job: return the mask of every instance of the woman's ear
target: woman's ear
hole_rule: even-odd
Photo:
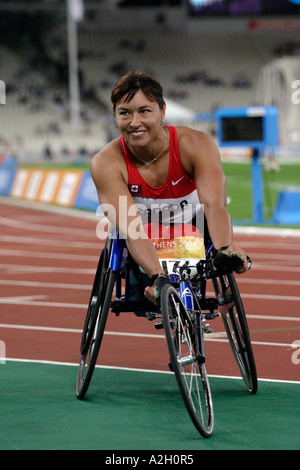
[[[164,124],[166,111],[166,103],[164,100],[163,104],[163,108],[161,110],[161,124]]]

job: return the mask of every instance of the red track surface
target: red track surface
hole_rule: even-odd
[[[80,356],[79,350],[82,330],[94,275],[103,242],[96,238],[96,220],[75,217],[53,212],[0,202],[0,340],[5,342],[7,358],[55,361],[78,363]],[[236,234],[235,238],[253,259],[253,267],[251,271],[237,278],[248,319],[259,377],[264,378],[300,381],[300,365],[295,364],[300,357],[293,343],[300,340],[300,238],[295,236],[281,236],[279,231],[277,235]],[[124,313],[120,317],[110,316],[99,358],[102,365],[107,365],[162,370],[167,370],[168,358],[166,343],[162,331],[156,331],[152,322]],[[224,334],[223,326],[219,318],[210,323],[215,333],[209,336],[206,343],[207,367],[209,374],[237,376],[239,374]]]

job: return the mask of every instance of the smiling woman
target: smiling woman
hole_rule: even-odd
[[[150,164],[156,162],[164,153],[167,149],[167,135],[162,126],[165,115],[166,104],[163,99],[163,94],[162,89],[158,82],[154,80],[151,75],[143,72],[130,72],[121,78],[111,95],[116,121],[120,131],[133,157],[148,168]],[[150,155],[145,157],[146,151]]]
[[[96,186],[100,203],[104,207],[114,207],[111,218],[109,213],[105,214],[126,241],[128,249],[136,263],[149,275],[151,287],[154,278],[154,288],[147,287],[145,293],[148,300],[158,302],[159,290],[155,283],[162,284],[168,282],[158,258],[154,245],[143,229],[143,223],[165,222],[167,226],[190,223],[198,228],[204,239],[203,227],[197,227],[197,215],[203,206],[210,236],[216,249],[223,247],[229,248],[240,257],[240,273],[247,269],[246,255],[242,249],[233,245],[231,220],[227,210],[226,180],[222,169],[218,149],[210,137],[203,133],[186,127],[164,126],[166,107],[161,86],[158,81],[147,72],[138,71],[128,73],[119,80],[111,94],[112,108],[121,136],[110,143],[91,160],[91,174]],[[163,220],[164,213],[163,207],[178,207],[178,211],[171,211],[167,220]],[[142,220],[139,204],[146,208],[147,220]],[[134,226],[139,227],[139,233],[133,235],[129,229]],[[161,219],[157,220],[157,211],[160,207]]]

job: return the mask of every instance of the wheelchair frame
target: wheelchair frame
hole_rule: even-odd
[[[105,266],[101,268],[103,272],[98,273],[101,262],[101,256],[93,288],[82,339],[81,352],[76,391],[77,398],[84,398],[90,382],[99,352],[109,310],[118,316],[123,312],[139,312],[149,320],[161,320],[155,324],[156,329],[164,328],[171,359],[169,366],[174,372],[186,406],[193,422],[200,433],[205,437],[209,437],[213,430],[213,413],[212,402],[208,380],[205,368],[205,357],[203,335],[206,331],[204,321],[213,319],[220,314],[215,311],[219,309],[235,359],[248,390],[253,394],[257,392],[257,380],[256,369],[247,322],[242,303],[233,273],[226,270],[215,270],[213,266],[212,255],[214,248],[210,240],[206,244],[206,259],[200,261],[197,265],[197,273],[190,281],[188,264],[183,264],[178,272],[171,273],[169,276],[172,289],[167,292],[167,285],[162,292],[162,301],[163,309],[156,306],[147,300],[131,300],[130,284],[133,274],[139,283],[140,270],[128,252],[125,240],[120,238],[119,233],[115,231],[108,237],[103,253],[105,249],[110,257],[104,261]],[[171,336],[175,334],[174,319],[177,314],[184,318],[181,336],[185,337],[184,344],[190,341],[190,349],[195,352],[189,354],[197,364],[201,375],[201,387],[203,384],[208,417],[209,426],[201,423],[195,414],[195,406],[192,402],[191,397],[187,397],[185,389],[190,387],[194,384],[185,384],[186,378],[181,378],[182,370],[187,362],[187,358],[177,359],[180,355],[171,350],[175,346],[179,349],[178,341]],[[106,292],[102,292],[109,273],[113,274],[110,290],[115,286],[115,299],[110,298],[105,300]],[[207,279],[212,279],[216,298],[206,298],[206,283]],[[187,375],[193,382],[195,374],[194,370]],[[122,285],[125,279],[125,290],[122,296]],[[102,311],[102,302],[106,303],[105,312]],[[88,354],[93,354],[93,358],[87,361]],[[102,314],[106,315],[105,319],[100,320]],[[172,301],[174,305],[170,307],[172,293],[173,297]],[[91,373],[85,371],[92,367]],[[192,330],[186,334],[185,329]],[[145,288],[141,287],[141,295]],[[194,395],[200,394],[198,389]],[[98,275],[102,280],[97,279]]]

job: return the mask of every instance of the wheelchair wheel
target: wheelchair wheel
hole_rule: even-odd
[[[101,292],[102,292],[105,273],[108,267],[108,251],[106,246],[102,251],[98,265],[91,294],[83,331],[81,343],[81,355],[85,355],[88,351],[94,331],[100,305],[101,299]]]
[[[220,311],[225,328],[233,354],[242,377],[250,393],[255,394],[258,388],[256,366],[246,317],[243,305],[235,279],[234,273],[220,276],[219,278],[213,278],[212,280],[216,296],[218,300]]]
[[[202,334],[201,329],[195,325],[199,323],[195,321],[185,307],[177,290],[172,285],[167,285],[162,289],[161,298],[161,309],[164,329],[170,356],[171,365],[176,377],[179,388],[186,407],[194,425],[201,435],[208,438],[213,432],[214,420],[211,392],[204,362],[197,357],[196,346],[200,334]]]
[[[95,279],[90,302],[88,309],[82,337],[81,348],[81,359],[79,364],[76,388],[76,395],[78,399],[83,399],[88,389],[94,370],[98,356],[109,311],[116,277],[116,273],[108,269],[108,251],[105,247],[101,255]]]

